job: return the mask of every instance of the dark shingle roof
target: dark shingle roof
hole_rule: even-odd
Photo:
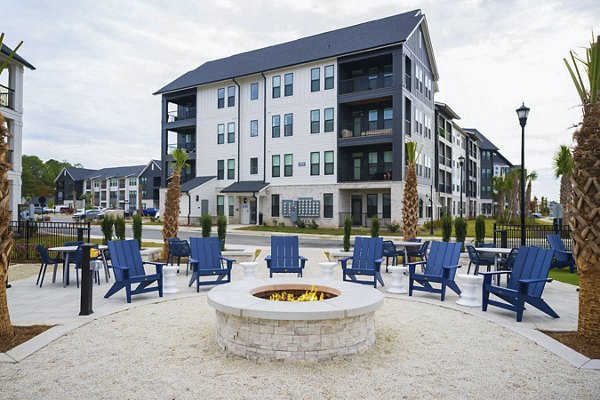
[[[13,60],[18,62],[31,69],[31,70],[35,70],[35,67],[20,56],[16,53],[13,57]],[[12,49],[7,46],[4,44],[3,43],[0,52],[8,57],[12,52]]]
[[[215,176],[205,176],[203,177],[197,177],[187,181],[185,183],[181,184],[180,188],[181,192],[188,192],[193,189],[204,184],[205,183],[215,178]]]
[[[234,55],[226,58],[206,62],[194,70],[188,72],[162,88],[153,94],[159,94],[194,87],[200,85],[271,70],[322,59],[334,57],[346,54],[404,42],[424,18],[419,9],[397,15],[307,37],[285,43]]]
[[[476,135],[479,140],[478,145],[479,146],[481,150],[488,151],[498,151],[499,149],[480,132],[477,129],[473,128],[464,128],[464,130],[468,132]]]
[[[137,165],[135,166],[111,167],[105,168],[98,170],[86,177],[86,179],[104,179],[114,177],[123,177],[138,176],[147,165]]]
[[[460,120],[460,116],[446,104],[444,103],[439,102],[435,102],[435,108],[439,110],[447,115],[451,118]]]
[[[66,169],[69,175],[76,181],[80,181],[85,179],[91,174],[95,173],[97,171],[95,170],[81,168],[77,168],[69,167]]]
[[[221,193],[251,193],[258,192],[263,189],[269,185],[269,183],[261,181],[240,181],[233,184],[221,190]]]

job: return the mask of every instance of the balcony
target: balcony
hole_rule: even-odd
[[[0,106],[7,107],[13,109],[14,109],[14,90],[2,85],[0,85]]]
[[[393,76],[389,73],[384,75],[365,75],[339,81],[339,95],[366,91],[386,88],[393,86]]]
[[[452,194],[452,189],[451,185],[447,185],[443,183],[439,183],[438,186],[438,192],[443,193]]]
[[[194,142],[185,142],[183,143],[169,143],[167,146],[167,153],[171,153],[175,149],[179,148],[187,152],[188,153],[194,153],[196,150],[196,143]]]
[[[438,161],[440,166],[443,166],[452,167],[452,160],[449,158],[442,156],[444,155],[439,155],[439,157]]]
[[[385,129],[364,130],[358,130],[342,129],[340,134],[340,138],[345,138],[343,139],[349,138],[365,136],[392,135],[392,128],[383,128]]]
[[[196,118],[196,107],[183,107],[179,106],[177,110],[170,111],[167,115],[167,122],[169,123]]]
[[[409,91],[413,90],[412,89],[412,76],[409,74],[405,74],[404,77],[404,87]]]

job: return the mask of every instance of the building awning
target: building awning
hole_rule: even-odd
[[[197,177],[187,181],[182,184],[181,185],[180,190],[182,193],[186,193],[194,189],[215,178],[217,177],[215,176],[206,176],[202,177]]]
[[[254,193],[259,192],[266,188],[270,183],[261,181],[240,181],[233,184],[221,190],[221,193]]]

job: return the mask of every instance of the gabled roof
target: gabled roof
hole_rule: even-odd
[[[225,58],[206,62],[194,70],[188,72],[162,88],[153,94],[158,94],[176,91],[210,83],[309,62],[382,47],[404,42],[416,29],[423,20],[422,28],[424,33],[425,42],[431,63],[434,81],[438,81],[438,75],[425,17],[418,9],[393,16],[323,33],[268,47],[238,54]]]
[[[64,174],[65,170],[67,174],[75,181],[80,181],[86,179],[86,176],[97,171],[95,170],[81,168],[67,167],[62,169],[54,180],[55,181],[61,177]]]
[[[514,167],[514,166],[508,159],[503,156],[500,152],[496,151],[494,158],[495,161],[498,157],[499,158],[501,162],[502,161],[507,165],[510,167]]]
[[[31,64],[23,58],[17,54],[15,54],[12,60],[18,62],[32,70],[33,70],[37,69]],[[12,53],[12,49],[7,46],[3,43],[0,52],[7,57]]]
[[[446,104],[445,103],[437,102],[436,100],[435,104],[435,108],[449,117],[453,119],[455,119],[460,120],[460,116]]]
[[[464,128],[464,131],[475,134],[479,140],[478,144],[481,150],[488,151],[492,151],[496,152],[500,149],[497,147],[482,134],[481,132],[474,128]]]
[[[135,166],[113,167],[104,168],[96,171],[95,173],[88,176],[84,179],[103,179],[115,177],[125,177],[138,176],[142,171],[146,165],[137,165]]]
[[[252,193],[259,192],[263,189],[269,185],[269,183],[261,181],[241,181],[232,184],[229,186],[221,190],[221,193]]]
[[[160,161],[158,160],[150,160],[142,170],[139,174],[140,175],[142,175],[153,163],[157,167],[159,171],[161,170]]]
[[[217,177],[215,176],[205,176],[203,177],[197,177],[187,181],[185,183],[181,184],[180,191],[186,193],[194,189],[215,178]]]

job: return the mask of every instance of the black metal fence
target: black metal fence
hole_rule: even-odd
[[[570,227],[566,225],[561,226],[555,225],[525,225],[525,242],[526,246],[534,246],[548,248],[550,247],[546,238],[548,234],[560,234],[566,249],[571,251],[572,247],[572,239]],[[494,224],[494,242],[497,247],[513,248],[521,246],[521,225],[499,224]]]
[[[34,221],[11,221],[10,228],[13,234],[13,245],[11,255],[11,261],[36,260],[39,258],[35,249],[36,245],[40,244],[46,247],[53,247],[62,246],[67,241],[84,241],[89,242],[90,238],[90,222],[56,222]]]

